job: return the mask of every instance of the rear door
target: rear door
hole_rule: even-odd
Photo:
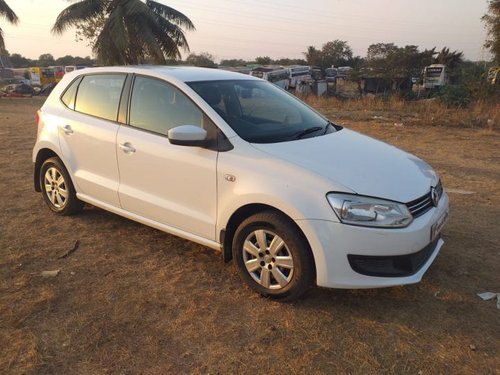
[[[122,126],[119,130],[117,140],[117,151],[120,177],[119,196],[123,209],[159,223],[211,240],[215,240],[216,202],[216,170],[217,152],[203,148],[174,145],[170,144],[167,138],[168,129],[182,125],[192,125],[204,127],[209,120],[197,106],[180,90],[167,82],[150,77],[137,76],[134,81],[130,101],[129,126]]]
[[[119,179],[116,154],[116,138],[119,127],[117,117],[122,89],[126,78],[126,74],[90,74],[72,83],[61,98],[66,106],[61,113],[60,120],[58,126],[60,145],[66,164],[71,170],[74,177],[74,182],[79,193],[113,206],[120,207],[118,195],[118,189]]]

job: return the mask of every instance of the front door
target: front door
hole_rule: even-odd
[[[170,144],[166,136],[169,129],[182,125],[193,125],[202,127],[205,117],[199,108],[178,89],[166,82],[149,77],[137,76],[134,81],[130,103],[129,126],[121,126],[117,138],[117,152],[120,178],[119,195],[122,208],[130,212],[180,230],[215,241],[216,201],[216,170],[217,152],[199,147],[178,146]]]

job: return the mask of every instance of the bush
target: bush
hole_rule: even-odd
[[[467,107],[471,103],[472,99],[472,94],[469,88],[465,85],[448,85],[443,87],[437,92],[435,96],[444,104],[449,107]]]

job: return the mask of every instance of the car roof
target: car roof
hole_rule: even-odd
[[[81,70],[74,71],[75,75],[97,73],[109,73],[116,72],[144,74],[153,74],[163,76],[166,78],[173,78],[183,82],[207,81],[222,80],[254,80],[257,79],[245,74],[213,68],[206,68],[186,66],[171,66],[149,65],[139,65],[135,66],[121,66],[99,67],[86,68]]]

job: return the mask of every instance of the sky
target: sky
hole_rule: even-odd
[[[192,53],[209,52],[218,61],[231,58],[252,59],[258,56],[301,58],[309,45],[319,48],[326,42],[337,39],[348,41],[355,55],[364,56],[369,45],[377,42],[394,43],[400,46],[417,45],[422,49],[436,47],[440,49],[446,46],[453,50],[463,51],[467,60],[488,60],[490,56],[483,46],[486,35],[481,18],[487,11],[487,0],[300,0],[157,0],[180,11],[190,18],[196,27],[196,31],[185,32]],[[21,21],[17,26],[10,26],[4,19],[0,19],[0,26],[3,30],[7,50],[11,53],[19,53],[26,57],[35,58],[44,53],[51,53],[55,58],[66,55],[90,56],[92,52],[85,42],[75,42],[75,30],[70,30],[61,35],[53,35],[50,30],[58,14],[75,0],[6,0]]]

